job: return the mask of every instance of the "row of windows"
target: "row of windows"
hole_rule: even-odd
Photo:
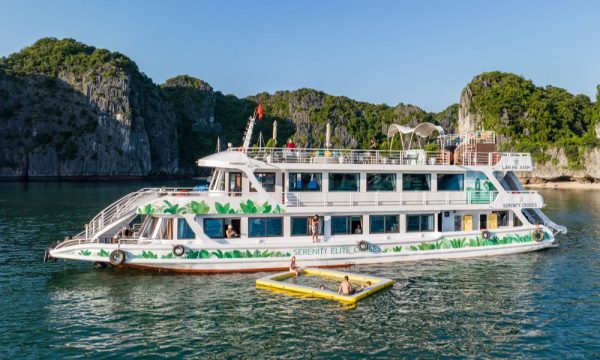
[[[322,173],[290,173],[288,187],[290,192],[299,191],[322,191]],[[360,173],[328,173],[329,183],[328,189],[330,192],[341,191],[354,192],[360,189]],[[396,173],[366,173],[367,187],[367,191],[396,191]],[[431,174],[402,174],[402,191],[431,191]],[[464,190],[464,174],[437,174],[438,191],[460,191]]]
[[[264,217],[262,218],[248,218],[248,237],[274,237],[283,236],[283,217]],[[240,219],[223,218],[221,219],[204,219],[204,233],[211,238],[239,237]],[[363,216],[357,215],[350,216],[331,216],[331,235],[363,234]],[[370,223],[370,233],[376,234],[381,233],[399,233],[399,215],[371,215],[369,219]],[[434,230],[433,214],[425,215],[406,215],[407,223],[406,232],[422,232]],[[310,217],[291,217],[291,236],[302,236],[311,235]],[[320,217],[318,229],[319,236],[323,234],[323,228],[324,218]],[[188,225],[189,232],[193,233]]]

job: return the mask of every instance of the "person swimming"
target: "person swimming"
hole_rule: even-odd
[[[352,287],[352,285],[349,280],[349,279],[348,275],[344,276],[344,279],[340,285],[338,292],[339,295],[344,295],[349,296],[347,295],[352,295],[356,292],[355,291]]]

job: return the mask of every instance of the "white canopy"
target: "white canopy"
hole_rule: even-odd
[[[393,137],[395,134],[400,133],[404,135],[409,134],[415,134],[422,138],[430,137],[433,132],[437,131],[441,134],[445,133],[442,127],[433,124],[428,122],[418,124],[415,128],[411,128],[406,126],[395,124],[389,125],[387,137],[389,138]]]
[[[403,135],[411,134],[411,138],[408,144],[410,150],[410,145],[412,141],[412,136],[415,134],[421,138],[425,139],[430,137],[432,133],[436,131],[441,134],[445,134],[445,133],[442,127],[428,122],[425,122],[418,125],[414,128],[396,124],[392,124],[388,129],[387,138],[392,138],[392,142],[390,144],[390,150],[393,143],[393,137],[399,133]],[[404,149],[404,141],[401,141],[402,147]]]

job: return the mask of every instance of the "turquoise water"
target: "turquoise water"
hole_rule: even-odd
[[[243,274],[202,276],[108,269],[97,270],[87,263],[41,263],[44,248],[54,241],[82,229],[82,225],[103,207],[125,193],[149,184],[125,183],[0,183],[0,335],[0,358],[105,358],[132,356],[206,358],[266,358],[275,357],[298,358],[426,357],[587,358],[600,356],[600,191],[543,191],[547,204],[545,211],[555,220],[569,227],[569,235],[560,236],[561,247],[541,252],[494,258],[356,267],[353,271],[396,279],[394,287],[359,303],[356,309],[348,309],[330,301],[296,298],[255,289],[254,280],[263,274]]]

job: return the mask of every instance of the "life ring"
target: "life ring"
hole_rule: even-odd
[[[111,252],[109,256],[109,260],[112,265],[117,266],[123,264],[126,258],[126,254],[124,251],[120,250],[115,250]]]
[[[545,234],[543,230],[539,228],[536,228],[532,233],[532,237],[536,242],[540,242],[544,240],[544,238]]]
[[[185,247],[182,245],[175,245],[172,251],[175,256],[180,257],[184,255],[185,253]]]
[[[363,240],[358,242],[358,247],[360,251],[364,251],[368,250],[369,246],[369,244],[365,241]]]
[[[489,240],[491,237],[491,233],[489,231],[485,230],[483,230],[481,234],[481,237],[485,240]]]

